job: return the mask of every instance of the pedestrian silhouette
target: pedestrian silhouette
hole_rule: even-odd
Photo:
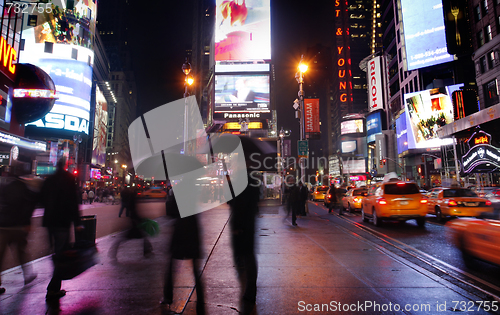
[[[31,282],[38,276],[33,272],[31,264],[28,264],[28,259],[26,251],[27,243],[27,238],[30,230],[31,222],[31,217],[35,207],[37,195],[31,191],[21,178],[19,177],[21,169],[20,167],[13,166],[5,183],[0,186],[0,266],[4,258],[4,254],[9,246],[13,255],[15,252],[22,267],[25,285]],[[6,293],[6,288],[0,287],[0,294]],[[0,279],[0,285],[1,287],[1,277]]]
[[[108,254],[114,264],[117,262],[117,252],[119,247],[122,242],[127,241],[133,239],[143,239],[143,253],[144,257],[148,258],[154,255],[152,246],[149,240],[145,231],[139,226],[143,222],[143,218],[139,214],[137,209],[136,198],[137,194],[135,190],[130,189],[128,195],[127,211],[128,210],[130,211],[130,215],[132,227],[114,242],[109,250]]]
[[[56,173],[48,177],[43,184],[41,192],[42,203],[45,208],[42,225],[48,229],[49,240],[56,257],[62,254],[63,250],[69,247],[70,239],[70,229],[72,222],[77,230],[83,230],[80,221],[80,215],[78,205],[78,190],[75,177],[65,170],[66,159],[63,157],[57,163]],[[53,276],[47,288],[46,300],[57,299],[65,295],[66,291],[61,289],[62,278],[57,272],[57,268],[55,265]]]
[[[173,192],[171,191],[167,204],[169,215],[173,221],[173,234],[170,242],[169,255],[166,268],[164,280],[163,298],[160,303],[171,305],[173,302],[173,274],[174,260],[184,260],[188,259],[192,260],[192,265],[195,281],[197,301],[196,308],[197,314],[205,314],[204,297],[204,287],[201,279],[200,266],[201,251],[200,232],[198,214],[181,218]]]
[[[300,209],[300,205],[299,198],[300,192],[299,188],[296,184],[295,181],[295,177],[291,176],[287,178],[286,189],[288,190],[287,209],[287,218],[291,212],[292,218],[292,224],[293,226],[297,226],[296,220],[297,216],[297,214],[299,214]]]

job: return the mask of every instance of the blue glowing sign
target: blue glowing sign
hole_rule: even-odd
[[[445,29],[443,14],[443,6],[441,0],[423,0],[419,1],[409,0],[401,0],[402,17],[404,32],[404,36],[406,51],[407,69],[412,70],[448,62],[453,61],[454,57],[447,52]]]
[[[378,134],[382,133],[381,114],[380,110],[367,116],[366,129],[367,127],[367,141],[368,143],[376,141],[375,140],[375,135]]]

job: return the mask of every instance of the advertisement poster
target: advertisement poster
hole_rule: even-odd
[[[242,111],[257,112],[270,112],[269,106],[270,104],[270,92],[269,75],[248,75],[237,74],[233,75],[215,75],[215,113],[220,112]]]
[[[437,129],[453,122],[454,118],[453,105],[451,99],[451,93],[456,89],[461,85],[454,85],[452,89],[448,88],[439,88],[411,93],[404,95],[405,101],[405,111],[409,121],[408,127],[410,127],[411,136],[408,149],[420,148],[437,147],[442,145],[450,139],[440,139],[437,133]]]
[[[95,110],[94,131],[93,141],[92,160],[92,164],[104,166],[106,161],[106,152],[107,130],[108,113],[107,104],[106,100],[101,90],[96,85],[96,106]]]
[[[270,0],[216,0],[215,50],[215,61],[227,61],[271,60],[270,19]]]
[[[381,111],[379,111],[368,115],[366,119],[367,119],[366,125],[367,133],[367,141],[368,143],[376,141],[375,140],[375,135],[378,134],[382,133]]]
[[[319,105],[319,99],[304,99],[304,110],[305,126],[306,138],[308,134],[315,134],[320,133],[320,128]]]
[[[363,123],[364,123],[362,119],[357,119],[353,120],[341,121],[341,135],[347,134],[358,133],[363,133],[364,129]]]
[[[448,53],[447,49],[444,20],[443,15],[443,5],[441,0],[423,0],[419,1],[409,0],[401,0],[405,47],[406,48],[407,66],[408,71],[452,61],[454,57]]]
[[[368,61],[368,69],[367,73],[368,85],[368,99],[369,111],[371,112],[378,109],[384,109],[383,99],[382,80],[382,71],[381,64],[382,57],[376,57]]]

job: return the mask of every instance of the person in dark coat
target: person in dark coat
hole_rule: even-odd
[[[237,195],[234,199],[228,201],[231,211],[230,223],[231,235],[231,242],[233,254],[233,259],[236,266],[238,276],[243,293],[242,302],[244,308],[255,304],[257,291],[257,282],[258,270],[257,261],[255,253],[255,223],[258,212],[258,206],[260,191],[260,185],[255,176],[251,176],[251,171],[247,169],[248,175],[248,184],[241,194]]]
[[[126,216],[129,217],[130,215],[130,205],[129,207],[131,196],[131,191],[130,189],[125,187],[121,192],[121,206],[119,212],[119,216],[120,218],[122,214],[124,209],[126,209]]]
[[[77,230],[82,230],[78,202],[78,190],[75,177],[64,169],[65,163],[65,158],[61,158],[57,164],[57,169],[55,173],[46,179],[42,186],[41,193],[42,202],[45,209],[43,219],[42,225],[48,229],[49,240],[56,256],[62,253],[65,248],[69,246],[70,238],[70,229],[72,222]],[[47,292],[46,299],[57,299],[65,295],[66,291],[61,289],[62,280],[57,275],[55,267],[54,274],[47,288]]]
[[[169,250],[170,256],[167,265],[164,280],[163,299],[159,302],[162,304],[173,304],[173,272],[174,260],[184,260],[188,259],[192,260],[192,265],[195,281],[197,301],[196,308],[197,314],[205,314],[204,297],[204,287],[201,279],[200,268],[201,251],[200,232],[198,214],[188,216],[181,218],[172,188],[169,188],[169,196],[165,206],[169,208],[168,212],[171,219],[175,220],[173,224],[173,232]]]
[[[299,204],[299,211],[298,213],[302,216],[306,216],[306,204],[308,197],[308,191],[301,181],[299,181],[299,196],[298,200]]]
[[[11,248],[12,254],[16,253],[22,267],[25,285],[31,282],[38,276],[33,272],[31,264],[27,264],[28,260],[26,251],[27,243],[27,238],[30,230],[32,213],[34,212],[37,197],[35,192],[31,191],[21,178],[19,178],[14,166],[8,179],[0,188],[0,266],[2,262],[8,246]],[[5,293],[6,289],[0,286],[0,294]]]
[[[329,210],[328,212],[332,214],[337,207],[337,189],[334,183],[330,187],[329,193],[331,197],[330,203],[328,209]]]
[[[298,214],[300,210],[299,201],[299,195],[300,193],[299,188],[295,183],[295,178],[293,177],[288,177],[287,185],[288,193],[287,205],[288,213],[290,213],[291,211],[292,217],[292,224],[293,226],[297,226],[296,220],[297,214]]]
[[[132,226],[123,236],[118,238],[111,246],[109,250],[108,255],[111,259],[113,263],[117,263],[117,252],[120,244],[125,241],[133,239],[143,239],[143,253],[144,257],[149,258],[154,256],[152,245],[147,236],[146,232],[141,229],[139,225],[143,222],[143,218],[139,214],[137,209],[136,200],[137,192],[129,188],[127,195],[128,197],[127,208],[130,212],[130,217]]]

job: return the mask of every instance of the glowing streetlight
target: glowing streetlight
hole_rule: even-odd
[[[308,65],[304,61],[304,55],[302,55],[300,62],[298,66],[298,71],[295,76],[296,79],[299,84],[299,90],[298,94],[300,102],[299,101],[300,111],[300,140],[305,140],[305,124],[304,101],[304,94],[303,87],[304,79],[303,74],[308,70]],[[305,182],[305,173],[304,158],[300,158],[300,163],[299,161],[301,171],[300,178],[301,181]]]

